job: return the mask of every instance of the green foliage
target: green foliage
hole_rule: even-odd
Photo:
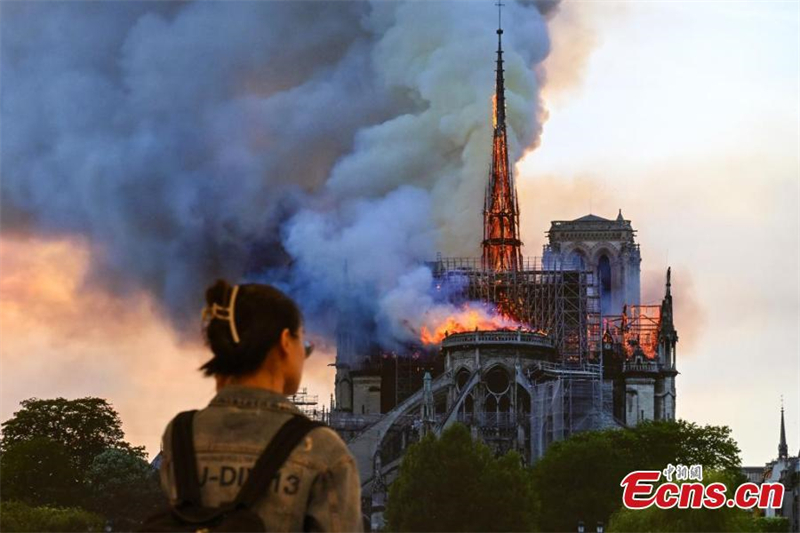
[[[634,450],[639,450],[637,461],[644,460],[648,464],[646,469],[661,470],[669,463],[689,465],[696,464],[704,465],[704,469],[724,472],[730,475],[739,476],[741,466],[739,445],[732,439],[730,427],[724,426],[702,426],[682,420],[676,421],[651,421],[640,423],[635,427],[624,431],[633,437],[631,444]]]
[[[138,455],[126,450],[108,449],[95,457],[86,474],[85,479],[91,495],[86,507],[110,519],[115,530],[126,530],[137,529],[145,518],[167,504],[165,497],[160,487],[157,472],[150,468],[149,464]]]
[[[579,433],[564,441],[553,443],[542,458],[534,465],[534,476],[541,499],[540,525],[546,531],[571,531],[576,529],[579,519],[590,527],[599,522],[608,523],[609,518],[621,505],[622,490],[620,483],[624,476],[633,470],[661,470],[668,464],[703,465],[705,469],[722,471],[733,479],[739,479],[739,450],[727,427],[707,426],[702,427],[685,421],[651,421],[642,423],[632,428]]]
[[[764,517],[762,516],[754,518],[754,526],[753,530],[755,531],[767,533],[782,533],[790,531],[790,520],[786,517]]]
[[[409,447],[403,459],[398,477],[391,487],[386,514],[389,529],[393,531],[532,531],[536,524],[536,499],[529,471],[521,465],[520,456],[514,452],[496,459],[487,446],[479,442],[473,442],[468,429],[464,425],[456,424],[446,430],[438,440],[430,434],[419,442]]]
[[[0,496],[20,518],[22,528],[34,527],[25,525],[40,520],[76,520],[83,516],[101,516],[110,520],[115,529],[135,529],[145,517],[164,503],[156,472],[149,467],[142,447],[133,447],[125,441],[119,416],[106,400],[96,398],[39,400],[34,398],[22,402],[22,409],[3,424],[3,433],[0,439]],[[68,531],[72,522],[64,522],[65,526],[55,525],[56,530]],[[89,511],[56,508],[81,506]],[[18,507],[24,504],[50,507]],[[37,527],[32,530],[48,530],[49,526]]]
[[[83,495],[82,474],[77,468],[69,450],[63,445],[44,437],[39,437],[26,441],[18,442],[0,455],[0,492],[4,500],[13,499],[23,501],[33,505],[71,505],[80,504]]]
[[[66,447],[76,462],[76,466],[82,470],[88,468],[95,456],[108,448],[129,449],[143,457],[143,448],[133,448],[125,442],[119,415],[105,399],[88,397],[74,400],[68,400],[61,398],[43,400],[35,398],[25,400],[21,403],[22,409],[14,413],[13,417],[2,424],[3,433],[0,442],[0,451],[5,452],[11,449],[14,445],[32,440],[37,437],[46,437]]]
[[[680,509],[676,508],[665,510],[653,506],[643,510],[634,510],[624,509],[620,510],[612,516],[608,529],[609,533],[637,531],[653,531],[674,533],[711,532],[749,532],[755,530],[753,520],[746,511],[739,509]]]
[[[631,459],[625,449],[618,447],[620,432],[604,431],[578,434],[567,440],[551,444],[544,456],[534,466],[534,475],[541,500],[540,524],[545,531],[575,531],[578,523],[581,519],[591,530],[597,522],[607,523],[608,518],[621,504],[621,491],[620,482],[630,470]]]
[[[79,508],[63,508],[44,506],[33,507],[21,502],[13,501],[3,501],[0,505],[0,530],[7,532],[42,532],[47,531],[70,532],[103,531],[104,521],[102,517],[98,515]]]

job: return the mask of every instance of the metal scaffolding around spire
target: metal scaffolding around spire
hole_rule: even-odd
[[[498,1],[498,40],[496,74],[496,83],[493,114],[493,147],[491,168],[486,190],[483,214],[484,218],[484,238],[482,242],[482,256],[483,268],[496,271],[518,271],[522,265],[521,245],[519,226],[519,208],[515,184],[509,162],[508,151],[502,41],[501,13],[502,3]]]

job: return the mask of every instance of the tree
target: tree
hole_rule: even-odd
[[[2,424],[3,434],[0,440],[0,452],[4,453],[17,444],[32,440],[37,437],[44,437],[61,444],[69,450],[76,465],[82,471],[88,468],[95,456],[108,448],[127,449],[144,457],[143,447],[133,448],[125,441],[119,416],[106,399],[87,397],[68,401],[64,398],[44,399],[31,398],[23,401],[21,410],[15,412],[13,416]]]
[[[755,527],[752,530],[767,533],[782,533],[790,531],[790,522],[788,517],[770,517],[758,516],[753,518]]]
[[[95,457],[86,474],[85,478],[91,497],[87,504],[87,508],[104,516],[110,520],[115,530],[126,530],[138,529],[144,519],[155,512],[161,507],[166,506],[167,502],[159,484],[158,473],[144,460],[138,455],[127,450],[108,449]]]
[[[534,477],[541,500],[540,524],[545,531],[571,531],[576,529],[579,519],[592,528],[596,522],[608,523],[609,518],[621,505],[622,488],[619,483],[627,473],[636,470],[661,470],[669,464],[703,465],[706,470],[717,469],[733,479],[739,479],[739,450],[727,427],[709,426],[702,427],[685,421],[648,421],[631,428],[577,433],[565,441],[553,443],[542,458],[534,465]]]
[[[689,465],[696,464],[703,465],[705,469],[716,470],[738,479],[741,467],[740,450],[736,442],[732,439],[730,427],[724,426],[702,426],[683,420],[676,421],[646,421],[629,430],[632,440],[628,443],[643,453],[638,453],[637,461],[646,461],[649,469],[663,469],[668,463]]]
[[[143,447],[133,447],[125,441],[119,416],[106,400],[98,398],[67,400],[61,398],[46,400],[32,398],[22,402],[22,408],[3,424],[3,433],[0,439],[0,488],[3,501],[25,503],[40,507],[22,508],[23,523],[41,523],[35,520],[57,520],[81,520],[87,516],[95,517],[74,506],[80,506],[100,513],[111,521],[114,526],[128,529],[136,527],[141,519],[159,505],[161,496],[156,474],[146,462]],[[73,510],[66,514],[53,510],[50,506],[68,506]],[[71,527],[65,521],[63,526],[52,526],[57,529]]]
[[[536,524],[536,500],[530,473],[521,463],[520,457],[515,451],[496,459],[487,446],[479,442],[473,442],[468,429],[464,425],[456,424],[443,432],[439,439],[430,434],[408,448],[403,458],[398,477],[391,487],[386,513],[389,529],[393,531],[532,531]]]
[[[68,508],[43,506],[33,507],[21,502],[11,501],[5,501],[0,504],[0,531],[9,532],[41,532],[46,531],[69,532],[96,532],[103,531],[104,521],[102,517],[79,508],[66,507]]]
[[[621,493],[620,482],[630,470],[631,461],[625,449],[618,446],[621,436],[612,431],[580,433],[564,441],[551,444],[544,456],[534,466],[534,477],[541,504],[540,525],[544,531],[576,531],[578,521],[583,521],[591,532],[597,522],[607,523],[608,518],[621,504]]]
[[[44,437],[38,437],[33,439],[16,443],[0,456],[0,491],[4,500],[13,499],[26,502],[32,505],[56,505],[67,506],[80,503],[82,495],[82,474],[75,465],[69,450],[59,443]]]

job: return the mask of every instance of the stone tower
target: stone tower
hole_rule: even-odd
[[[557,262],[571,264],[592,270],[596,275],[600,292],[602,315],[619,315],[624,305],[638,305],[640,301],[640,271],[641,255],[630,220],[624,220],[621,210],[614,221],[591,214],[569,221],[553,221],[547,234],[549,241],[544,250],[543,259],[545,265]]]
[[[678,373],[676,369],[676,344],[678,340],[677,332],[674,326],[671,287],[671,268],[667,269],[665,296],[662,301],[658,337],[659,345],[658,352],[659,376],[656,381],[655,400],[655,419],[674,420],[676,411],[676,394],[675,377]]]
[[[648,358],[641,346],[636,346],[631,357],[624,362],[622,375],[624,382],[625,405],[624,412],[626,426],[632,426],[644,420],[674,420],[676,411],[676,389],[675,378],[677,374],[675,352],[678,337],[673,321],[671,286],[671,269],[667,268],[666,289],[661,305],[657,335],[659,347],[653,358]]]

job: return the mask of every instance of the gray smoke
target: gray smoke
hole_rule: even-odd
[[[0,182],[0,220],[4,234],[79,235],[90,243],[94,259],[89,282],[120,293],[145,290],[154,295],[179,329],[194,325],[204,288],[217,277],[275,282],[296,295],[317,333],[331,335],[339,302],[350,299],[390,342],[408,334],[396,325],[418,316],[431,280],[419,266],[438,252],[459,255],[476,255],[481,234],[480,211],[490,155],[496,12],[491,2],[33,2],[0,4],[2,99]],[[513,155],[536,143],[541,127],[538,83],[533,68],[547,56],[549,42],[540,4],[509,2],[504,12],[508,112]]]

